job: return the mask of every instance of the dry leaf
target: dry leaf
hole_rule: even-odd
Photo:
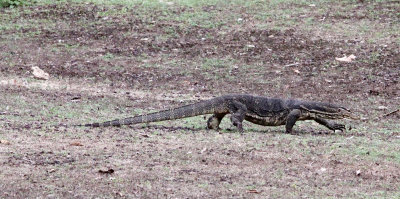
[[[248,193],[253,193],[257,194],[261,193],[261,192],[254,189],[250,189],[252,190],[248,190]]]
[[[355,176],[360,176],[361,174],[361,170],[357,170],[355,174],[357,175]]]
[[[9,145],[11,144],[9,141],[5,140],[0,140],[1,145],[2,144]]]
[[[141,136],[146,138],[150,138],[150,136],[146,134],[140,134]]]
[[[356,58],[356,56],[352,54],[350,56],[346,56],[339,58],[335,58],[337,61],[350,63],[351,62]]]
[[[79,142],[73,142],[69,144],[72,146],[82,146],[84,145]]]
[[[249,48],[255,48],[255,45],[251,44],[247,45],[245,45]]]
[[[36,66],[33,66],[31,69],[33,70],[32,75],[33,73],[34,78],[41,80],[48,80],[49,78],[49,74],[43,71],[43,70]]]
[[[387,110],[389,108],[385,106],[380,106],[379,105],[378,110]]]

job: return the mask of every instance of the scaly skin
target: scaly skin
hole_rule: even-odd
[[[303,101],[291,99],[282,99],[248,95],[227,95],[196,103],[158,112],[104,122],[79,125],[74,126],[98,127],[102,127],[128,125],[178,119],[200,115],[213,114],[208,121],[206,126],[210,129],[218,129],[221,121],[225,115],[230,114],[232,123],[241,132],[243,132],[242,121],[246,120],[253,123],[265,126],[272,126],[285,125],[286,129],[286,133],[292,133],[293,127],[298,120],[314,120],[318,123],[332,130],[339,130],[344,131],[345,125],[334,123],[325,119],[339,119],[348,118],[357,119],[351,115],[349,110],[343,107],[326,103]]]

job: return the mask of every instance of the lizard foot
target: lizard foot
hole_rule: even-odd
[[[212,116],[208,119],[207,124],[207,128],[210,129],[218,130],[219,128],[220,121],[214,116]]]
[[[298,132],[294,130],[286,130],[286,132],[284,133],[294,135],[299,135],[299,132]]]
[[[332,131],[339,130],[343,132],[345,129],[345,125],[336,123],[331,124],[329,125],[329,129],[334,130]]]
[[[244,130],[243,131],[242,123],[238,123],[236,126],[238,130],[240,133],[241,134],[243,134]]]

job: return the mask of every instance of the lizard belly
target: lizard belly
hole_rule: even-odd
[[[247,113],[246,112],[245,119],[245,120],[251,122],[255,124],[266,126],[277,126],[286,124],[287,114],[279,114],[271,116],[259,116],[255,114]]]

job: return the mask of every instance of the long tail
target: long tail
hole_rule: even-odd
[[[226,108],[223,104],[225,100],[221,97],[217,97],[209,100],[203,101],[196,103],[175,108],[147,114],[141,115],[136,116],[123,119],[118,119],[110,121],[99,123],[94,123],[74,125],[74,126],[97,127],[119,126],[126,125],[155,122],[161,121],[178,119],[183,118],[190,117],[218,112],[227,112]]]

